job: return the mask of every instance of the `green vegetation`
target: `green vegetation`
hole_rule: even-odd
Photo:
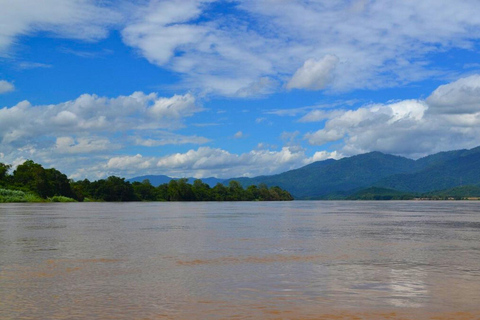
[[[63,196],[53,196],[53,197],[46,199],[50,202],[78,202],[75,199]]]
[[[254,184],[264,183],[269,186],[276,185],[290,192],[297,199],[321,200],[360,199],[385,199],[435,198],[442,199],[478,197],[464,186],[480,186],[480,147],[472,149],[442,152],[416,160],[375,152],[371,152],[337,160],[332,159],[316,162],[298,169],[285,172],[277,175],[235,179],[245,187]],[[443,190],[452,190],[447,195]],[[457,190],[451,188],[463,187]]]
[[[357,190],[369,187],[381,179],[394,174],[405,173],[415,166],[415,161],[410,159],[390,155],[386,155],[379,152],[373,152],[337,160],[330,159],[313,163],[304,167],[279,174],[271,176],[264,176],[253,178],[235,178],[245,187],[251,184],[255,184],[264,183],[270,186],[277,185],[282,188],[289,191],[297,199],[343,199]]]
[[[434,200],[450,200],[454,199],[455,200],[476,199],[480,199],[480,186],[476,185],[468,185],[464,186],[455,187],[450,189],[436,191],[423,194],[421,197]]]
[[[17,202],[41,202],[44,200],[35,194],[22,191],[18,190],[0,189],[0,203]]]
[[[172,180],[157,187],[153,186],[149,180],[131,183],[122,178],[113,176],[92,182],[87,179],[79,181],[70,181],[66,175],[54,169],[46,169],[31,160],[27,160],[13,171],[13,174],[8,174],[12,166],[0,163],[0,202],[62,202],[85,201],[270,201],[293,200],[292,196],[286,191],[278,187],[269,188],[264,184],[257,186],[249,186],[246,190],[236,181],[230,181],[228,186],[219,183],[213,188],[200,180],[196,180],[190,185],[187,179]]]
[[[407,193],[391,189],[374,187],[371,187],[366,189],[361,190],[351,195],[346,198],[348,200],[411,200],[417,197],[411,193]]]

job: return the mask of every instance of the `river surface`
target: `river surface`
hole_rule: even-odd
[[[0,204],[0,319],[371,319],[480,319],[480,202],[413,202],[377,202],[293,201],[294,202],[155,203]]]

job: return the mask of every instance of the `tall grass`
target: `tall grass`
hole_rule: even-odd
[[[68,197],[62,196],[56,196],[46,199],[50,202],[76,202],[76,200]]]
[[[34,194],[18,190],[14,190],[4,189],[0,188],[0,203],[17,202],[44,202],[45,200]]]

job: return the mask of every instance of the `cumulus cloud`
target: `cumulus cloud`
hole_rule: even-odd
[[[106,167],[109,169],[121,169],[119,170],[133,169],[137,170],[140,169],[144,169],[152,167],[152,163],[150,159],[145,159],[139,154],[133,156],[124,156],[114,157],[108,160]]]
[[[468,77],[462,78],[451,83],[439,86],[426,100],[430,107],[429,111],[435,113],[458,114],[467,114],[480,112],[480,75],[476,74]]]
[[[23,101],[11,107],[0,108],[0,149],[7,155],[5,161],[12,163],[19,159],[34,159],[46,165],[50,164],[78,176],[82,176],[78,168],[87,166],[91,169],[107,172],[110,167],[96,167],[92,164],[104,160],[105,156],[115,150],[122,150],[129,145],[152,147],[168,145],[192,144],[197,145],[207,143],[209,139],[196,135],[184,135],[173,132],[184,127],[186,119],[203,110],[198,104],[194,96],[190,94],[161,97],[154,93],[136,92],[130,95],[111,98],[88,94],[84,94],[73,100],[51,105],[33,105],[27,101]]]
[[[327,119],[323,128],[319,130],[305,134],[304,138],[312,145],[323,145],[333,142],[337,144],[343,154],[350,155],[374,150],[406,156],[414,158],[437,152],[463,148],[472,148],[479,144],[478,137],[480,133],[480,96],[477,92],[479,75],[473,75],[439,87],[425,100],[405,100],[383,104],[366,105],[352,110],[338,110],[327,115]]]
[[[220,148],[201,147],[182,153],[176,153],[161,157],[145,156],[140,154],[115,156],[102,160],[98,158],[95,163],[88,169],[92,172],[87,172],[83,169],[76,170],[71,176],[77,178],[82,178],[87,174],[91,175],[97,173],[96,177],[101,178],[111,175],[117,175],[125,177],[130,177],[145,174],[164,174],[174,177],[183,177],[190,176],[201,178],[214,176],[222,178],[228,178],[244,176],[255,176],[263,174],[273,174],[296,168],[314,161],[338,157],[337,153],[317,153],[311,157],[307,157],[303,149],[288,147],[284,147],[278,151],[273,151],[266,149],[253,150],[242,154],[236,154]]]
[[[199,178],[203,177],[212,176],[227,178],[245,176],[254,176],[262,174],[272,174],[284,171],[298,167],[304,164],[306,156],[303,149],[297,150],[293,148],[285,147],[278,151],[273,151],[264,149],[260,150],[253,150],[247,153],[239,154],[235,154],[219,148],[201,147],[196,150],[190,150],[185,153],[178,153],[160,158],[157,163],[157,168],[163,171],[179,176],[191,175]]]
[[[320,90],[325,88],[331,81],[333,77],[333,72],[340,59],[332,55],[328,55],[318,61],[314,59],[310,59],[306,60],[302,67],[297,70],[286,86],[289,89],[297,88],[297,89]]]
[[[155,93],[147,94],[136,92],[129,96],[120,96],[116,98],[99,97],[95,95],[85,94],[74,100],[54,105],[40,106],[33,106],[27,101],[23,101],[12,107],[0,109],[0,138],[3,143],[11,143],[20,139],[44,136],[53,136],[66,133],[71,134],[89,134],[103,132],[114,132],[124,130],[167,129],[176,129],[183,126],[183,120],[202,110],[195,102],[195,98],[190,94],[182,95],[175,95],[171,98],[159,97]]]
[[[158,119],[165,118],[180,119],[186,116],[190,116],[199,111],[198,107],[195,103],[195,97],[189,93],[185,95],[175,95],[170,98],[160,98],[156,100],[153,106],[149,110],[151,115]]]
[[[0,80],[0,94],[1,94],[13,91],[15,88],[13,84],[9,82],[4,80]]]
[[[331,152],[323,150],[325,151],[316,151],[312,157],[308,158],[304,161],[305,163],[306,164],[318,161],[323,161],[329,159],[335,159],[335,160],[339,159],[343,157],[343,155],[337,151],[336,151]]]

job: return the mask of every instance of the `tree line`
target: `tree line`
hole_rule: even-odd
[[[172,180],[155,188],[148,180],[130,183],[123,178],[114,176],[94,181],[86,179],[78,181],[71,180],[64,174],[53,168],[47,169],[31,160],[27,160],[11,173],[11,165],[0,163],[0,188],[31,192],[44,199],[59,196],[70,198],[80,201],[273,201],[294,200],[290,193],[278,187],[268,187],[264,184],[248,186],[245,190],[239,182],[231,180],[227,186],[220,183],[212,187],[198,179],[189,184],[187,179]]]

